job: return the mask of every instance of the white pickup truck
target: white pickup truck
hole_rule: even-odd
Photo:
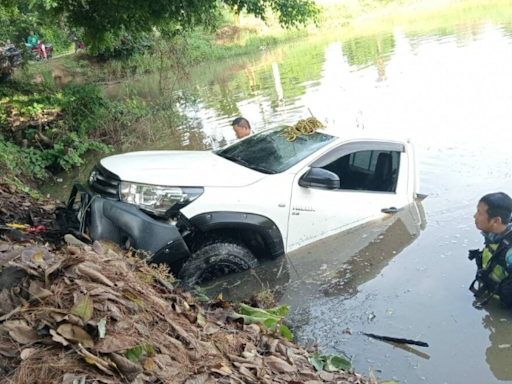
[[[408,140],[380,138],[363,134],[344,134],[343,130],[330,127],[310,135],[302,135],[290,142],[282,135],[283,127],[257,133],[218,151],[155,151],[126,153],[102,159],[92,172],[86,186],[75,182],[65,215],[69,230],[77,234],[86,233],[93,239],[108,239],[124,246],[145,250],[153,262],[168,263],[186,284],[194,284],[224,274],[256,267],[261,258],[274,258],[365,222],[395,212],[413,201],[419,189],[417,166],[414,148]]]

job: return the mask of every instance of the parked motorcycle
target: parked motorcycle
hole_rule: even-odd
[[[51,44],[44,44],[44,42],[43,41],[39,41],[38,46],[35,46],[30,49],[32,56],[33,59],[37,61],[43,60],[45,56],[43,53],[43,45],[44,45],[46,56],[47,59],[51,59],[53,55],[53,45]]]

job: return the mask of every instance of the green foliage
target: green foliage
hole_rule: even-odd
[[[334,372],[335,371],[347,371],[351,369],[351,363],[346,359],[342,357],[333,355],[327,355],[316,352],[309,357],[309,362],[314,366],[317,371],[322,371],[322,370]]]
[[[288,27],[296,27],[316,18],[319,11],[312,0],[226,0],[222,3],[217,1],[207,0],[184,0],[180,1],[156,0],[151,1],[143,0],[133,0],[129,2],[129,6],[116,2],[92,0],[32,0],[33,7],[43,12],[50,12],[55,20],[65,15],[68,25],[83,29],[85,42],[93,51],[98,52],[102,49],[110,49],[119,44],[120,38],[126,35],[135,36],[145,33],[151,34],[155,27],[160,30],[175,35],[198,26],[213,27],[221,18],[222,8],[226,6],[238,12],[247,12],[263,20],[267,18],[268,10],[273,11],[281,25]]]
[[[111,102],[98,86],[89,84],[82,85],[72,84],[65,86],[62,91],[46,86],[18,82],[9,82],[7,87],[0,88],[0,172],[5,172],[23,179],[43,179],[49,170],[58,169],[70,170],[72,167],[84,164],[83,155],[89,151],[111,152],[112,148],[109,144],[120,139],[124,127],[129,126],[148,113],[146,103],[140,98],[132,97]],[[21,124],[20,136],[13,135],[10,124]],[[46,121],[43,126],[39,121]]]
[[[62,106],[66,112],[66,119],[71,130],[78,132],[79,135],[84,135],[98,126],[99,119],[105,119],[109,102],[101,88],[92,84],[68,84],[63,88],[62,95]]]
[[[10,39],[18,48],[21,47],[31,27],[33,28],[33,23],[36,22],[36,15],[29,10],[28,4],[22,1],[4,1],[0,1],[0,40]]]
[[[73,47],[68,35],[65,31],[56,24],[51,24],[40,27],[40,34],[44,41],[48,43],[52,43],[55,51],[57,53],[70,51]]]
[[[142,342],[141,344],[125,351],[124,354],[128,359],[134,362],[138,362],[143,358],[148,355],[154,355],[156,352],[154,348],[149,344],[145,342]]]
[[[152,45],[151,35],[144,33],[131,35],[129,34],[124,34],[119,39],[119,41],[113,41],[112,45],[99,49],[98,56],[105,61],[111,59],[125,59],[137,54],[144,54],[149,51]]]
[[[3,135],[0,135],[0,173],[4,175],[9,173],[15,177],[22,176],[22,170],[27,168],[30,163],[30,161],[25,154],[21,151],[19,147],[13,143],[6,140]],[[41,176],[42,172],[38,172],[38,176]]]
[[[245,324],[261,324],[270,330],[278,332],[283,337],[288,340],[294,339],[290,330],[286,326],[282,324],[283,318],[289,314],[290,307],[284,304],[274,308],[266,310],[259,308],[255,308],[241,303],[239,306],[239,312],[234,314],[237,317],[243,319]]]

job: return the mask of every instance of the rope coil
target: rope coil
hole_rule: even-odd
[[[286,137],[287,141],[290,142],[295,141],[298,136],[303,135],[311,135],[315,133],[319,129],[323,129],[324,125],[318,120],[314,117],[310,117],[308,118],[299,120],[295,125],[288,127],[284,129],[282,134],[278,135]]]

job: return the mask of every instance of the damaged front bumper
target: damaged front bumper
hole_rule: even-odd
[[[65,209],[61,209],[57,213],[60,223],[64,230],[86,234],[94,240],[110,240],[126,248],[132,248],[148,252],[150,256],[149,262],[173,264],[180,263],[190,256],[190,252],[180,232],[176,226],[163,223],[155,220],[137,208],[126,203],[103,198],[78,182],[74,182],[72,191]]]

